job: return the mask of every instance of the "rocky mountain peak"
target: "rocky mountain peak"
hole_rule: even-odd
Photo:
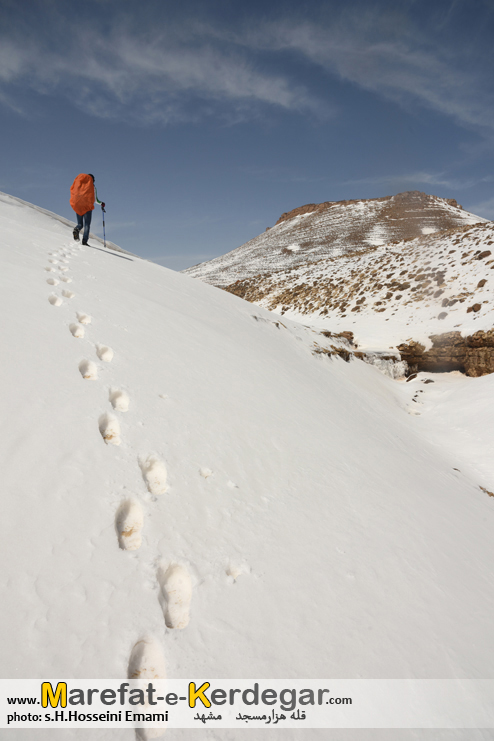
[[[336,206],[345,206],[365,202],[381,202],[379,203],[391,202],[395,208],[409,208],[413,206],[420,208],[434,201],[443,201],[447,204],[455,208],[462,210],[462,206],[458,204],[455,199],[442,199],[435,196],[431,196],[423,192],[414,190],[380,198],[361,200],[328,201],[317,204],[311,203],[294,209],[288,212],[283,213],[276,223],[276,225],[289,220],[297,216],[315,212],[321,212]]]
[[[273,227],[228,254],[186,270],[187,274],[224,288],[238,280],[246,280],[260,274],[267,275],[277,271],[312,265],[339,256],[379,246],[413,239],[447,230],[472,225],[485,220],[463,210],[454,199],[445,199],[418,191],[409,191],[395,195],[372,199],[348,200],[305,205],[284,213]]]

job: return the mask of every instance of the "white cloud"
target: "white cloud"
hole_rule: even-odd
[[[7,85],[21,84],[49,94],[61,92],[93,115],[165,123],[197,120],[214,115],[232,123],[261,115],[266,106],[324,117],[335,115],[335,107],[318,78],[316,94],[308,91],[308,84],[298,82],[311,66],[411,109],[426,107],[451,118],[463,126],[483,130],[491,139],[494,126],[494,96],[490,77],[491,57],[487,48],[482,63],[464,38],[461,46],[439,42],[430,28],[418,29],[411,16],[372,9],[362,13],[350,4],[350,10],[328,13],[322,22],[282,20],[272,23],[259,20],[254,28],[231,28],[189,20],[177,25],[160,23],[145,32],[121,21],[107,36],[94,30],[82,34],[80,24],[58,26],[55,35],[40,34],[17,38],[13,33],[0,44],[0,81]],[[289,53],[290,65],[284,64]]]
[[[360,16],[344,15],[325,25],[308,22],[299,24],[285,23],[267,25],[250,33],[245,43],[263,49],[290,50],[322,68],[329,73],[408,107],[419,104],[453,118],[463,126],[481,127],[491,132],[494,128],[494,98],[491,91],[490,65],[478,66],[473,70],[468,62],[468,52],[462,59],[460,49],[441,46],[435,38],[429,38],[406,25],[390,33],[383,16],[378,13],[369,12]]]
[[[454,189],[465,189],[473,187],[478,184],[484,182],[492,182],[493,177],[489,176],[479,178],[464,180],[448,177],[443,173],[430,173],[423,171],[407,173],[396,175],[384,175],[351,180],[346,181],[346,184],[379,184],[388,185],[392,187],[407,185],[408,186],[436,185]]]
[[[218,113],[218,106],[228,103],[232,109],[227,114],[230,120],[240,120],[255,113],[255,107],[266,104],[290,111],[309,110],[322,113],[325,106],[308,94],[307,90],[282,75],[266,72],[249,62],[244,50],[226,50],[203,39],[191,44],[161,35],[138,37],[120,29],[108,38],[93,33],[87,38],[74,34],[79,40],[72,48],[65,51],[40,46],[37,42],[17,44],[12,39],[4,47],[0,57],[1,81],[26,85],[42,93],[64,93],[88,112],[103,117],[122,116],[145,122],[173,122],[198,119],[212,113]]]

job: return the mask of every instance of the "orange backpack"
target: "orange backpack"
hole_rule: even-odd
[[[74,211],[79,215],[83,215],[89,211],[94,210],[95,193],[93,180],[91,176],[87,174],[79,174],[75,179],[70,190],[71,191],[70,204]]]

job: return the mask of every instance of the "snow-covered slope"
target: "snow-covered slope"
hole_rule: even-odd
[[[17,208],[23,209],[23,213],[25,213],[25,209],[28,208],[59,222],[64,225],[73,228],[76,222],[67,219],[52,212],[13,196],[0,192],[0,203],[2,203]],[[131,254],[121,248],[110,241],[106,239],[106,248],[127,254]],[[95,241],[101,245],[103,245],[105,241],[91,232],[90,236],[94,244]]]
[[[430,346],[429,336],[455,330],[468,334],[481,329],[491,329],[494,325],[494,222],[486,222],[472,227],[465,227],[379,247],[372,247],[330,259],[322,259],[318,263],[275,272],[268,276],[260,275],[233,285],[227,290],[287,317],[334,331],[353,330],[360,347],[386,349],[412,338]]]
[[[152,637],[171,677],[494,677],[492,617],[494,609],[494,499],[481,489],[494,491],[492,391],[494,376],[472,379],[449,375],[425,386],[423,374],[410,383],[392,381],[370,366],[314,354],[314,343],[326,341],[321,335],[206,284],[133,257],[75,244],[67,225],[28,206],[0,200],[0,276],[3,307],[1,420],[2,424],[2,641],[0,666],[3,677],[126,677],[134,645],[145,636]],[[309,731],[283,731],[284,739],[481,739],[484,732],[368,731]],[[132,731],[57,731],[56,739],[133,739]],[[52,739],[53,732],[9,731],[7,739]],[[197,737],[222,740],[244,738],[245,733],[205,731]],[[169,731],[166,738],[189,739],[191,731]],[[179,590],[182,606],[173,605],[170,584]],[[267,738],[272,732],[256,731],[253,738]]]
[[[261,275],[267,277],[276,272],[298,269],[311,271],[317,263],[319,268],[335,257],[366,248],[418,237],[457,227],[469,226],[486,220],[465,211],[453,200],[448,200],[416,191],[411,191],[383,198],[310,204],[282,215],[275,226],[238,248],[222,256],[185,270],[186,274],[203,280],[214,285],[223,287]]]

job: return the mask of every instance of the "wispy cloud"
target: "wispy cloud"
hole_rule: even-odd
[[[482,183],[494,181],[494,176],[486,176],[479,178],[462,179],[449,177],[442,173],[430,173],[423,171],[409,173],[386,175],[349,180],[345,184],[354,184],[389,185],[390,187],[401,186],[405,184],[408,186],[438,185],[453,189],[467,189]]]
[[[5,40],[0,57],[0,80],[6,86],[23,85],[47,94],[63,93],[88,112],[101,117],[123,117],[147,123],[172,123],[197,120],[219,112],[218,107],[226,103],[230,107],[223,115],[231,122],[255,115],[256,106],[274,106],[284,110],[328,113],[329,108],[308,93],[305,87],[282,75],[263,70],[249,60],[243,49],[233,49],[217,43],[204,30],[202,37],[185,38],[157,33],[138,36],[122,28],[113,31],[110,38],[93,32],[86,38],[68,28],[67,33],[77,40],[71,48],[58,50],[57,45],[44,45],[35,39],[28,43]]]
[[[254,27],[241,20],[234,27],[216,17],[205,23],[183,17],[170,23],[162,18],[153,25],[118,13],[118,4],[114,5],[117,20],[106,26],[111,30],[82,32],[80,23],[67,15],[38,33],[31,28],[25,33],[7,32],[0,39],[0,100],[14,109],[19,107],[12,92],[20,85],[47,94],[62,94],[94,116],[164,124],[199,120],[215,116],[230,124],[263,115],[268,108],[301,113],[320,119],[335,115],[338,108],[331,85],[312,81],[309,69],[322,71],[327,80],[339,79],[414,111],[426,108],[455,120],[459,125],[481,131],[491,139],[494,132],[494,93],[491,78],[493,55],[489,45],[480,51],[465,37],[460,44],[440,31],[448,25],[456,5],[455,1],[435,28],[418,25],[406,10],[393,10],[378,2],[367,9],[358,3],[335,5],[335,9],[309,21],[285,17],[272,22],[257,18]]]
[[[371,10],[358,14],[349,12],[341,14],[325,24],[284,22],[269,24],[250,32],[244,43],[263,49],[294,52],[329,73],[410,108],[418,104],[453,118],[461,125],[483,129],[491,134],[494,129],[494,103],[489,64],[471,61],[474,56],[463,42],[461,49],[439,43],[433,33],[428,36],[409,23],[397,23],[395,29],[382,12]]]

